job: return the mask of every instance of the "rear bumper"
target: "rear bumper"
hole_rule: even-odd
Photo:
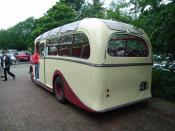
[[[101,113],[109,111],[120,108],[131,105],[137,103],[145,101],[153,97],[149,97],[142,99],[131,102],[124,104],[113,107],[109,108],[99,111],[96,112],[103,112]]]

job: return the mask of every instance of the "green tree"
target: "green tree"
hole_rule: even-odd
[[[7,31],[5,30],[0,30],[0,49],[7,49],[9,45],[9,36]]]
[[[58,2],[51,8],[50,8],[44,16],[40,18],[35,21],[35,27],[33,31],[32,32],[33,36],[35,36],[35,37],[44,32],[49,30],[63,25],[71,22],[75,21],[76,17],[76,15],[75,10],[74,10],[69,6],[64,3]]]
[[[147,33],[150,36],[154,51],[160,53],[169,53],[173,54],[175,51],[175,45],[174,47],[175,39],[175,18],[174,20],[175,12],[175,3],[173,2],[172,2],[168,4],[157,4],[157,3],[148,10],[147,10],[140,14],[140,17],[135,22],[136,25],[144,29]]]
[[[113,0],[110,5],[110,8],[108,9],[106,14],[107,14],[106,18],[109,19],[115,20],[127,23],[131,23],[133,22],[133,18],[123,10],[129,7],[129,3],[126,2],[122,0]]]
[[[105,18],[105,14],[106,10],[103,6],[103,4],[104,3],[100,2],[100,0],[93,0],[93,1],[92,5],[91,3],[87,3],[83,5],[80,12],[81,12],[79,18],[79,19],[88,18],[86,17],[91,18],[93,17],[98,18]]]
[[[61,3],[64,3],[72,7],[72,9],[73,9],[78,12],[79,11],[80,11],[82,6],[85,2],[85,0],[60,0]]]
[[[34,19],[35,18],[31,17],[25,20],[26,21],[21,22],[14,26],[6,30],[1,30],[0,33],[0,47],[4,49],[10,49],[8,48],[22,50],[28,49],[33,41],[33,39],[31,37],[31,33],[33,29],[34,25]]]

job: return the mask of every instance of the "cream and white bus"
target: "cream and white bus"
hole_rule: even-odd
[[[103,112],[124,106],[145,100],[151,97],[152,60],[152,50],[150,41],[144,31],[131,25],[115,21],[93,18],[88,18],[53,29],[42,34],[35,39],[35,49],[39,50],[40,57],[39,64],[40,62],[39,73],[39,79],[35,80],[34,78],[35,74],[33,64],[31,67],[31,76],[33,81],[41,85],[51,91],[54,92],[57,99],[60,103],[64,103],[66,100],[82,108],[92,112]]]

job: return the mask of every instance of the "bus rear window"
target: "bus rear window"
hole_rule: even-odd
[[[147,57],[149,54],[148,46],[147,46],[146,42],[142,39],[138,37],[130,35],[122,35],[116,34],[114,35],[113,35],[109,41],[108,46],[108,47],[107,51],[110,56],[117,57]]]

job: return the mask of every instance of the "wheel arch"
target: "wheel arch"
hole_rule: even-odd
[[[91,112],[95,112],[95,111],[84,104],[74,92],[71,88],[70,85],[69,85],[61,72],[62,71],[56,70],[55,71],[53,77],[52,84],[54,89],[54,83],[57,77],[61,77],[62,80],[64,85],[65,96],[66,100],[67,100],[73,104],[79,107]]]
[[[63,79],[62,73],[58,70],[55,70],[52,80],[53,93],[54,91],[54,83],[57,77],[61,77],[62,81]],[[63,82],[64,82],[64,81],[63,80]]]

